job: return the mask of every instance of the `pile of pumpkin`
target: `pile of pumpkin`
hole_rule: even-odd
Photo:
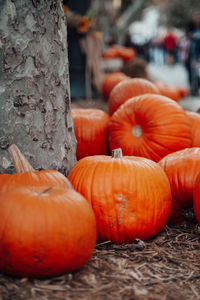
[[[198,134],[200,123],[200,116],[195,113],[185,112],[177,102],[161,94],[155,84],[143,79],[126,79],[115,85],[109,95],[108,103],[110,115],[99,109],[73,109],[72,113],[77,141],[77,162],[70,172],[68,178],[55,170],[35,171],[15,145],[9,147],[9,151],[16,169],[16,174],[11,175],[5,174],[0,174],[0,234],[1,238],[0,255],[0,271],[17,276],[41,277],[58,275],[79,269],[87,262],[91,255],[95,246],[97,238],[101,241],[110,241],[117,244],[134,242],[138,239],[145,240],[153,237],[163,230],[168,221],[173,222],[182,222],[185,211],[194,205],[196,217],[200,223],[200,177],[199,173],[200,165],[200,140]]]

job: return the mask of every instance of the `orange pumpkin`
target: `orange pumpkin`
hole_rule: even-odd
[[[200,131],[200,115],[199,113],[191,112],[187,111],[189,112],[186,112],[189,118],[191,124],[192,134],[192,147],[200,147],[200,133],[199,135]]]
[[[121,72],[112,72],[114,73],[105,74],[103,78],[101,89],[103,97],[106,99],[108,99],[110,93],[114,86],[118,84],[120,82],[125,79],[128,79],[128,76]]]
[[[90,205],[80,194],[71,189],[46,185],[46,187],[35,186],[26,186],[18,188],[13,188],[9,190],[0,191],[0,234],[1,238],[0,257],[0,270],[6,273],[17,276],[36,277],[55,276],[81,268],[87,261],[90,257],[94,248],[96,241],[96,223],[94,214]]]
[[[168,97],[173,100],[177,102],[180,100],[180,91],[178,87],[171,83],[167,83],[159,81],[158,81],[154,82],[154,83],[160,92],[161,95]]]
[[[11,156],[17,173],[15,174],[0,174],[0,189],[7,189],[14,188],[26,185],[39,186],[45,185],[65,187],[66,188],[72,188],[71,184],[65,176],[59,172],[55,170],[47,170],[35,171],[26,159],[22,154],[16,145],[11,145],[8,149]]]
[[[171,223],[184,222],[184,214],[187,209],[193,207],[193,191],[196,179],[200,169],[200,148],[188,148],[183,150],[172,153],[163,158],[159,163],[159,164],[167,174],[170,183],[172,195],[172,209],[171,214],[169,219]]]
[[[108,104],[109,108],[109,114],[112,115],[120,106],[121,105],[129,99],[136,96],[148,93],[156,94],[160,94],[156,86],[148,80],[141,78],[132,78],[130,79],[124,80],[116,85],[112,90],[109,96]]]
[[[128,61],[132,60],[135,56],[136,54],[134,49],[130,47],[126,47],[119,45],[114,45],[113,48],[117,50],[118,54],[118,58],[119,57],[124,61]]]
[[[191,128],[189,120],[184,110],[174,101],[164,96],[152,94],[146,94],[130,99],[119,108],[112,116],[109,125],[109,142],[110,150],[121,147],[124,155],[131,155],[142,156],[157,161],[168,154],[187,147],[191,147],[192,140],[191,139]]]
[[[160,232],[164,227],[169,217],[171,206],[171,195],[169,183],[166,175],[162,169],[154,162],[144,158],[138,157],[122,157],[118,148],[113,152],[113,157],[109,156],[100,156],[86,157],[77,162],[70,172],[68,177],[75,189],[83,195],[92,206],[96,217],[98,234],[100,240],[104,241],[109,240],[117,244],[134,242],[136,238],[144,240],[151,238]]]
[[[72,116],[74,123],[75,130],[75,134],[77,141],[77,148],[76,152],[77,160],[83,157],[91,155],[104,154],[108,154],[108,125],[110,118],[108,114],[103,111],[99,109],[83,109],[77,108],[72,110]]]

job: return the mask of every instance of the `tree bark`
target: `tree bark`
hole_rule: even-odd
[[[67,175],[76,161],[76,141],[71,113],[69,83],[66,22],[62,7],[62,0],[1,0],[0,3],[0,166],[0,173],[12,173],[14,166],[13,166],[7,150],[10,144],[16,144],[34,168],[35,169],[56,169]]]

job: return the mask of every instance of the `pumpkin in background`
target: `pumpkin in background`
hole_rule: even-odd
[[[118,50],[114,47],[110,47],[102,53],[103,58],[106,59],[110,59],[117,58],[118,56]]]
[[[192,147],[200,147],[200,115],[199,113],[191,112],[188,111],[186,112],[189,118],[191,124],[192,136]]]
[[[189,149],[184,149],[168,155],[161,160],[159,164],[167,174],[170,183],[172,195],[172,209],[171,214],[169,219],[171,223],[184,222],[184,215],[187,214],[187,210],[193,206],[193,191],[195,182],[200,170],[200,148],[187,148]]]
[[[0,174],[0,189],[7,189],[14,188],[27,185],[39,186],[46,185],[55,186],[59,186],[65,188],[72,188],[72,187],[68,179],[61,173],[55,170],[47,170],[35,171],[26,159],[17,146],[13,144],[8,149],[13,161],[14,167],[15,165],[16,174]]]
[[[121,72],[114,72],[112,73],[106,74],[104,75],[101,87],[101,91],[104,98],[107,99],[108,99],[110,93],[114,86],[123,80],[128,78],[130,78],[123,73]]]
[[[160,92],[161,95],[168,97],[173,100],[177,102],[180,100],[180,91],[178,87],[171,83],[166,83],[161,81],[158,81],[154,82],[154,83]]]
[[[75,189],[85,197],[92,206],[96,217],[98,235],[100,240],[104,241],[109,240],[117,244],[126,243],[130,243],[138,239],[146,240],[158,234],[164,227],[169,217],[171,206],[171,195],[169,183],[166,175],[160,166],[151,160],[139,157],[122,157],[120,149],[115,149],[112,156],[100,156],[86,157],[77,162],[70,172],[68,177]]]
[[[132,78],[130,79],[124,80],[116,85],[112,90],[110,94],[108,102],[109,110],[109,114],[112,115],[120,106],[121,105],[129,99],[136,96],[148,93],[156,94],[160,94],[156,86],[148,80],[141,78]]]
[[[11,275],[33,277],[56,276],[67,272],[71,272],[80,268],[85,264],[92,254],[96,241],[97,234],[95,217],[91,207],[87,201],[78,193],[71,189],[47,185],[42,187],[38,186],[27,186],[5,190],[0,190],[0,234],[1,238],[0,257],[0,270]]]
[[[119,57],[124,61],[126,62],[131,60],[135,57],[136,53],[134,49],[131,47],[127,47],[119,45],[114,45],[113,48],[117,50],[118,54],[118,58]]]
[[[191,137],[191,128],[189,120],[184,110],[174,101],[164,96],[152,94],[146,94],[127,100],[112,116],[109,125],[109,142],[110,150],[117,148],[122,148],[124,155],[129,155],[142,156],[157,161],[168,154],[187,147],[191,147],[192,142]]]
[[[75,134],[77,141],[77,146],[76,155],[78,160],[86,156],[102,154],[108,154],[108,125],[110,118],[108,114],[103,111],[99,109],[89,109],[74,108],[72,111],[72,116],[74,123],[75,130]]]
[[[113,45],[106,50],[102,53],[103,58],[106,59],[120,58],[124,61],[129,61],[133,59],[135,57],[136,53],[134,49],[130,47],[127,47],[119,45],[115,44],[117,45]]]
[[[188,96],[189,92],[189,89],[185,87],[181,87],[179,86],[178,88],[180,97],[184,97]]]

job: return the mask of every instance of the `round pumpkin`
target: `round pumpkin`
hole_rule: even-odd
[[[72,188],[72,187],[68,179],[61,173],[55,170],[47,170],[35,171],[26,159],[17,146],[13,144],[8,149],[13,161],[15,167],[16,173],[14,174],[0,174],[0,190],[3,189],[9,190],[8,189],[22,186],[26,185],[41,186],[43,185],[58,186],[65,188]]]
[[[130,243],[138,239],[146,240],[158,234],[164,227],[169,217],[171,206],[171,195],[169,183],[166,175],[160,166],[156,163],[150,160],[139,157],[124,157],[116,156],[114,151],[113,157],[109,156],[100,156],[86,157],[77,162],[70,172],[68,177],[75,189],[85,197],[92,206],[96,217],[98,236],[100,240],[104,241],[109,240],[117,244],[126,243]]]
[[[191,112],[188,111],[186,112],[189,118],[191,124],[192,136],[192,147],[200,147],[200,133],[199,135],[200,131],[200,115],[199,113]]]
[[[77,141],[77,146],[76,155],[78,160],[86,156],[102,154],[108,154],[108,125],[110,118],[108,114],[103,111],[99,109],[85,109],[77,108],[72,110],[72,116],[74,123],[75,130],[75,134]]]
[[[92,254],[96,241],[96,223],[94,214],[90,205],[81,195],[73,190],[59,187],[41,187],[26,186],[6,191],[0,190],[0,234],[1,238],[0,257],[0,270],[6,273],[17,276],[35,277],[56,276],[67,272],[71,272],[80,268],[85,264]]]
[[[120,72],[112,72],[114,73],[105,74],[103,78],[101,89],[103,97],[106,99],[108,99],[110,93],[114,86],[123,80],[129,78],[124,73]]]
[[[130,99],[119,108],[112,116],[109,125],[109,140],[110,150],[117,148],[122,148],[124,155],[129,155],[142,156],[157,161],[168,154],[187,147],[191,147],[192,142],[191,139],[191,128],[189,120],[184,110],[174,101],[164,96],[151,94],[146,94]]]
[[[169,221],[172,223],[184,222],[184,215],[187,214],[187,210],[193,206],[193,191],[196,179],[200,169],[200,148],[188,148],[168,155],[161,160],[159,164],[167,174],[170,183],[172,195],[172,209]]]
[[[177,102],[180,100],[180,91],[178,87],[171,83],[166,83],[161,81],[158,81],[154,82],[154,83],[158,89],[161,95],[168,97],[173,100]]]
[[[157,88],[153,83],[148,80],[141,78],[132,78],[130,79],[124,80],[116,85],[112,90],[109,96],[108,104],[109,110],[109,114],[112,115],[120,106],[121,105],[129,99],[136,96],[148,93],[157,94],[159,94],[159,90]]]

